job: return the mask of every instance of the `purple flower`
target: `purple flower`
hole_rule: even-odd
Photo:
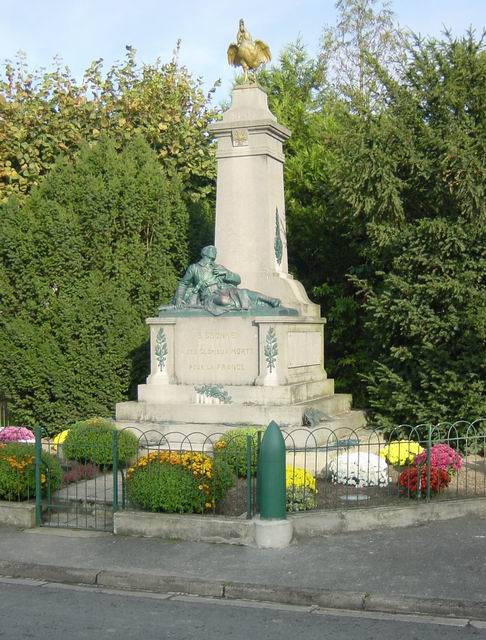
[[[8,426],[1,430],[0,431],[0,442],[11,442],[22,441],[26,440],[31,441],[35,440],[34,433],[26,427]]]
[[[463,459],[459,452],[458,452],[447,444],[436,444],[430,448],[430,464],[432,468],[442,469],[448,471],[457,471],[463,466]],[[414,466],[427,464],[427,450],[424,450],[414,458]]]

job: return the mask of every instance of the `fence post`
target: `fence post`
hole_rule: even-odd
[[[256,483],[255,498],[255,513],[259,513],[260,509],[261,500],[260,493],[260,484],[259,480],[260,474],[260,459],[262,436],[262,431],[258,429],[257,435],[256,466],[256,470],[255,479]]]
[[[42,522],[42,493],[41,478],[42,456],[42,432],[41,427],[37,426],[34,430],[35,434],[35,520],[36,526],[41,526]]]
[[[113,487],[112,506],[113,512],[117,511],[119,507],[118,502],[118,467],[119,463],[118,448],[118,439],[119,433],[117,429],[115,429],[112,434],[112,455],[113,465],[112,469],[113,479]]]
[[[427,502],[430,502],[431,489],[430,485],[431,479],[431,468],[430,464],[431,460],[432,433],[432,427],[429,423],[428,428],[427,453],[427,491],[426,498]]]
[[[247,505],[247,519],[251,519],[253,514],[252,485],[252,463],[253,453],[252,451],[253,439],[251,435],[247,435],[246,442],[246,468],[247,474],[246,481],[247,495],[246,499]]]

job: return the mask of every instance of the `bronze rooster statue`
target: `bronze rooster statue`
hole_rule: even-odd
[[[259,66],[271,60],[271,55],[270,50],[267,44],[260,40],[253,41],[252,37],[245,27],[244,20],[240,19],[239,24],[239,28],[236,39],[237,43],[230,44],[227,54],[229,64],[236,67],[241,66],[244,72],[244,83],[249,82],[248,72],[250,69],[255,82],[255,72]]]

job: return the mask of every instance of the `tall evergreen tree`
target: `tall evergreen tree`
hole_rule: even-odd
[[[353,280],[361,290],[368,341],[368,370],[365,376],[374,419],[388,429],[401,422],[411,423],[476,418],[486,413],[486,197],[486,55],[483,40],[470,33],[460,39],[448,35],[442,40],[416,41],[409,51],[409,60],[402,78],[394,79],[377,67],[386,88],[386,106],[379,111],[363,110],[358,115],[350,114],[343,141],[346,151],[340,158],[334,181],[344,201],[366,228],[366,241],[361,248],[362,273]]]
[[[1,207],[0,220],[0,387],[13,398],[14,420],[29,425],[41,424],[53,430],[76,418],[96,414],[111,415],[115,402],[125,399],[141,374],[139,353],[147,339],[144,319],[155,312],[158,304],[169,301],[188,258],[187,236],[188,214],[181,195],[182,188],[176,177],[167,180],[154,153],[142,138],[137,137],[118,152],[114,141],[106,137],[92,147],[85,146],[74,164],[61,159],[38,188],[21,204],[12,197]]]

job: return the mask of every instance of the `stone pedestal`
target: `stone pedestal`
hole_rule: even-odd
[[[302,285],[288,273],[285,206],[283,172],[284,157],[282,145],[290,136],[290,131],[278,123],[268,108],[267,97],[264,91],[256,85],[242,85],[234,88],[231,108],[224,113],[222,121],[211,125],[211,131],[218,140],[217,157],[218,167],[215,236],[215,242],[218,252],[218,261],[242,277],[242,286],[282,299],[284,306],[296,308],[302,316],[320,317],[319,307],[310,301]]]
[[[138,386],[138,402],[118,403],[116,411],[118,421],[187,423],[192,424],[266,425],[273,419],[283,425],[301,425],[303,413],[310,406],[319,405],[327,413],[339,413],[349,409],[349,397],[345,395],[334,395],[334,382],[328,378],[324,368],[324,332],[325,320],[305,317],[253,316],[228,316],[220,317],[193,317],[189,315],[147,319],[151,336],[151,371],[146,384]]]

